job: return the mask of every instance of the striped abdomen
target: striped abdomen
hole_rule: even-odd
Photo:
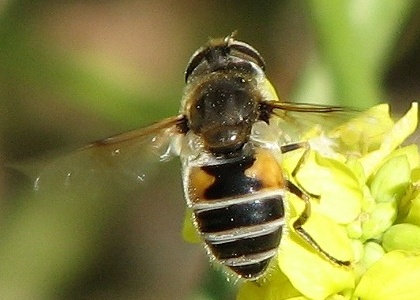
[[[257,149],[254,156],[245,157],[238,160],[227,161],[221,164],[192,167],[188,173],[188,200],[194,214],[196,226],[212,255],[218,261],[229,268],[242,277],[254,279],[263,274],[272,258],[276,253],[281,239],[284,222],[284,205],[283,201],[284,189],[284,182],[280,167],[268,150]]]

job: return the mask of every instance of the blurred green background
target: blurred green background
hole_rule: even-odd
[[[5,1],[0,1],[0,160],[3,166],[0,175],[0,299],[234,299],[234,286],[210,267],[202,247],[185,243],[181,237],[184,208],[179,171],[179,162],[175,161],[151,171],[158,176],[158,182],[126,188],[124,184],[89,186],[84,182],[68,195],[60,186],[43,194],[32,195],[31,180],[9,165],[25,161],[25,165],[37,166],[42,157],[48,157],[78,148],[92,141],[127,130],[137,128],[177,113],[184,83],[183,71],[192,53],[210,38],[224,36],[238,29],[238,38],[252,44],[266,59],[267,73],[283,100],[342,105],[364,109],[380,102],[391,102],[397,110],[405,110],[411,101],[420,99],[420,6],[417,1],[381,0],[329,1],[325,0],[291,1],[98,1]]]

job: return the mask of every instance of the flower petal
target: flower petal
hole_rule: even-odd
[[[369,268],[359,283],[355,291],[355,295],[364,300],[407,300],[420,299],[420,291],[419,287],[420,277],[420,253],[401,251],[393,251],[386,254],[377,262]]]
[[[375,175],[370,185],[371,192],[373,196],[377,202],[389,202],[395,200],[400,200],[405,193],[409,184],[410,177],[411,171],[409,162],[406,155],[400,155],[388,160],[385,164],[383,164]]]
[[[184,240],[190,243],[198,243],[202,242],[202,241],[193,223],[193,218],[191,209],[187,208],[186,211],[183,224],[182,235]]]
[[[350,149],[356,152],[363,153],[377,149],[381,143],[386,132],[391,129],[394,123],[389,114],[389,105],[385,104],[381,104],[373,107],[347,122],[341,125],[328,134],[328,136],[339,139],[344,146],[344,149]]]
[[[418,121],[418,103],[412,103],[412,106],[408,112],[399,120],[395,124],[389,132],[384,136],[383,141],[379,149],[371,152],[364,156],[359,159],[359,161],[363,166],[365,171],[366,177],[369,177],[378,167],[388,155],[400,145],[409,136],[416,130]]]
[[[371,213],[364,216],[365,219],[362,223],[362,229],[363,233],[360,239],[364,241],[371,239],[380,239],[380,238],[384,231],[388,229],[394,222],[397,216],[397,205],[395,201],[391,202],[377,203],[375,207]]]
[[[306,160],[299,171],[296,177],[301,186],[313,193],[321,196],[319,202],[313,201],[313,211],[318,211],[326,215],[335,221],[340,224],[347,224],[351,222],[360,214],[363,196],[363,194],[359,179],[353,171],[345,164],[337,160],[321,156],[316,152],[312,152]]]
[[[420,226],[420,193],[418,193],[416,198],[411,201],[411,205],[410,205],[408,213],[404,221],[404,222],[409,223],[411,223]]]
[[[420,252],[420,227],[412,224],[397,224],[388,229],[384,234],[382,244],[386,251],[399,250],[416,251]]]

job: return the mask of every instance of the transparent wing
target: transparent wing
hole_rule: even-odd
[[[16,198],[9,202],[15,204],[8,211],[7,228],[5,232],[8,238],[5,244],[9,253],[4,257],[11,258],[9,269],[24,274],[28,267],[37,271],[31,275],[35,283],[38,277],[55,276],[60,273],[62,278],[86,278],[85,274],[97,274],[98,278],[108,276],[110,270],[119,276],[126,276],[126,272],[121,273],[120,263],[127,260],[133,262],[133,268],[152,275],[151,280],[155,280],[156,265],[166,267],[170,261],[176,260],[180,267],[185,260],[179,257],[179,253],[191,260],[191,255],[186,256],[182,250],[188,250],[181,239],[166,238],[179,235],[179,223],[183,215],[182,189],[179,185],[179,172],[172,172],[176,164],[165,164],[165,175],[153,184],[142,184],[156,173],[161,159],[166,159],[170,139],[178,135],[178,127],[183,124],[183,117],[179,116],[165,120],[154,125],[96,142],[84,148],[47,162],[36,177],[35,186],[36,192],[31,191],[20,198],[25,190],[19,190]],[[161,248],[166,249],[181,249],[167,258]],[[17,168],[26,174],[32,173],[32,166]],[[149,277],[142,281],[149,283]],[[20,268],[23,260],[25,266]]]
[[[316,126],[321,127],[325,130],[328,130],[336,127],[358,116],[361,112],[343,107],[335,106],[328,106],[308,104],[277,102],[269,103],[273,110],[273,113],[281,119],[287,125],[285,130],[296,131],[296,135],[303,134]]]
[[[343,107],[281,102],[269,102],[273,115],[277,117],[274,121],[281,130],[284,136],[285,142],[293,142],[301,140],[310,140],[314,137],[323,142],[315,147],[334,146],[343,154],[368,151],[376,147],[386,132],[391,128],[394,123],[389,114],[389,107],[385,104],[376,106],[371,109],[364,111],[360,111]]]
[[[179,129],[185,120],[182,115],[169,118],[145,128],[135,130],[92,143],[86,147],[48,162],[37,176],[34,185],[35,191],[50,190],[56,190],[60,187],[64,189],[79,189],[88,185],[100,183],[104,184],[117,184],[127,187],[132,187],[147,180],[152,174],[156,163],[171,158],[171,140],[180,134]]]

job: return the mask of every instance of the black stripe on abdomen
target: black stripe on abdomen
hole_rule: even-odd
[[[204,233],[213,232],[218,232],[228,230],[235,228],[262,224],[284,217],[284,208],[282,199],[276,198],[267,198],[269,199],[257,200],[247,203],[233,204],[228,206],[215,209],[211,209],[198,212],[195,215],[199,230]]]
[[[255,160],[254,156],[248,156],[241,160],[224,164],[205,166],[200,168],[215,179],[214,183],[207,188],[203,197],[207,200],[215,200],[232,197],[245,195],[262,189],[262,185],[260,181],[254,178],[247,177],[244,172],[254,164]]]
[[[250,238],[243,238],[229,242],[215,243],[209,243],[209,246],[216,258],[221,260],[225,259],[242,257],[247,255],[256,254],[268,251],[277,248],[281,239],[282,227],[280,227],[274,231],[264,235]]]

